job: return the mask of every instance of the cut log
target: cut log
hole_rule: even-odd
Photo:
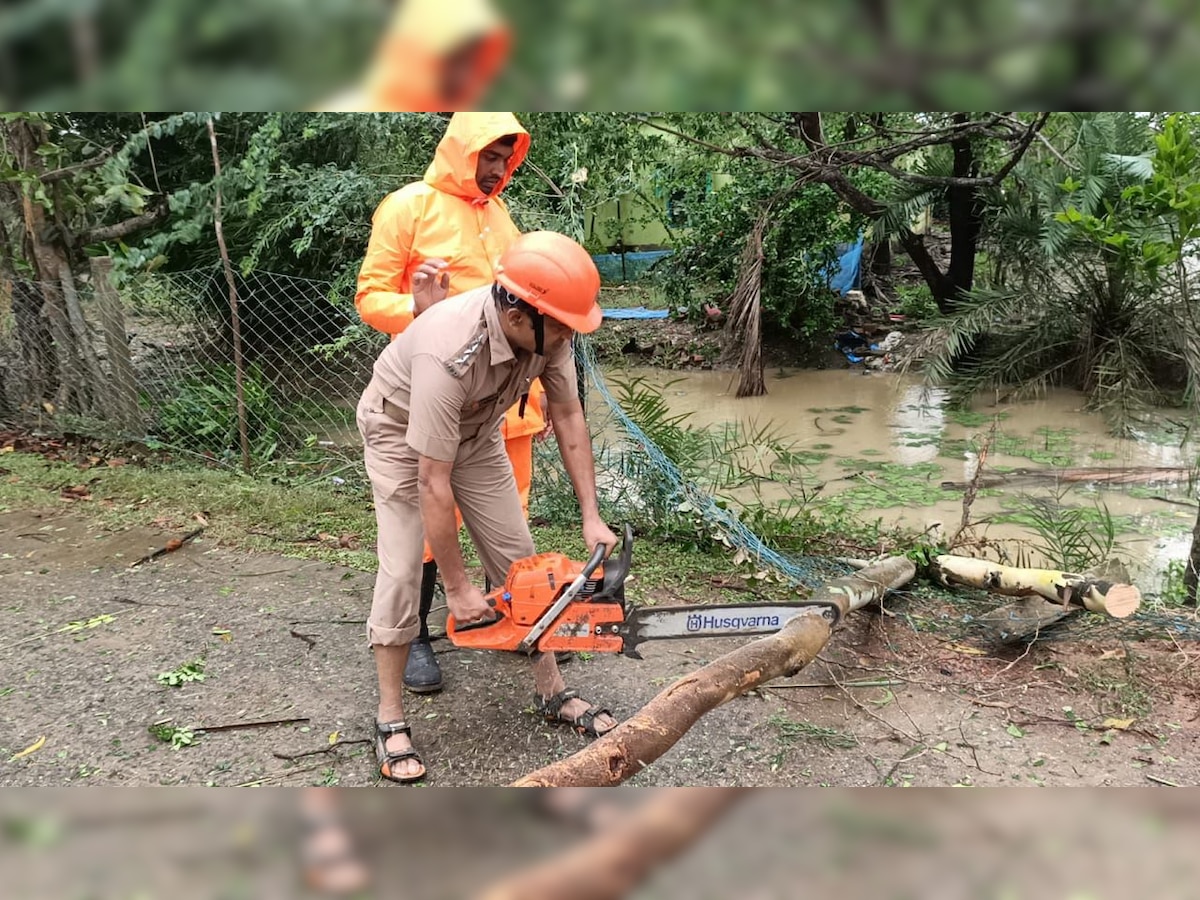
[[[1092,483],[1118,485],[1161,483],[1178,483],[1188,481],[1195,476],[1195,469],[1188,467],[1075,467],[1071,468],[1021,468],[1003,473],[990,473],[981,477],[978,482],[978,487],[1014,486],[1025,483],[1043,482]],[[972,482],[944,481],[940,486],[946,490],[965,490]]]
[[[832,635],[832,624],[815,608],[792,617],[779,632],[741,646],[671,684],[629,719],[582,750],[519,779],[513,787],[616,786],[664,755],[704,714],[773,679],[796,674],[816,657]],[[879,601],[890,590],[904,585],[915,575],[915,563],[904,557],[891,557],[847,577],[837,578],[819,587],[809,599],[836,604],[843,615]]]
[[[1039,596],[1066,606],[1073,602],[1093,612],[1102,612],[1117,618],[1125,618],[1137,611],[1141,601],[1140,591],[1133,585],[1113,582],[1096,576],[1075,574],[1052,570],[1011,567],[981,559],[942,554],[934,560],[934,569],[940,581],[947,586],[962,585],[1009,596]]]
[[[692,787],[666,791],[644,803],[641,807],[567,852],[508,877],[491,886],[480,895],[480,900],[617,900],[628,896],[656,867],[684,850],[703,834],[748,789],[737,789]]]

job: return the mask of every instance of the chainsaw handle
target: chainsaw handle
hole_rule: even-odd
[[[494,618],[480,620],[472,623],[462,624],[455,620],[455,625],[454,630],[456,634],[471,630],[489,627],[503,621],[504,615],[498,608],[493,608]]]
[[[601,565],[605,558],[606,554],[606,545],[602,543],[596,545],[591,555],[585,564],[580,574],[585,579],[590,578],[597,567]]]

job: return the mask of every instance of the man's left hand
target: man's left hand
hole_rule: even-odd
[[[606,547],[606,557],[615,549],[617,542],[616,534],[602,521],[597,519],[593,521],[585,521],[583,525],[583,536],[585,544],[589,552],[598,544],[603,543]]]

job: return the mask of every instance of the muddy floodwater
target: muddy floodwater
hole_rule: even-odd
[[[1075,471],[1072,483],[1045,475],[1051,470],[1169,467],[1187,469],[1195,464],[1198,446],[1182,441],[1183,429],[1166,413],[1131,439],[1111,436],[1101,416],[1084,410],[1081,393],[1055,389],[1037,399],[999,402],[993,397],[977,398],[969,410],[948,410],[944,391],[925,386],[918,377],[860,370],[778,370],[767,373],[767,396],[737,400],[735,375],[725,372],[629,368],[609,371],[608,385],[637,378],[660,389],[673,414],[686,414],[688,425],[713,429],[737,422],[746,433],[767,428],[806,461],[785,486],[769,484],[758,493],[764,501],[801,497],[813,504],[873,521],[954,535],[963,518],[963,484],[971,480],[980,464],[980,450],[987,444],[979,490],[969,514],[980,549],[995,558],[1015,559],[1023,544],[1042,542],[1029,520],[1039,498],[1063,508],[1085,510],[1099,528],[1109,516],[1118,535],[1114,553],[1148,591],[1158,590],[1169,562],[1186,558],[1195,516],[1194,491],[1186,476],[1126,485],[1108,485]]]

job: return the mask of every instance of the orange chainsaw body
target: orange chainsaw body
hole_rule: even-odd
[[[515,651],[531,629],[582,571],[585,565],[560,553],[542,553],[515,562],[510,570],[505,584],[488,594],[487,599],[496,612],[497,620],[487,626],[458,630],[452,615],[447,619],[447,634],[456,646],[481,650]],[[624,597],[599,597],[593,602],[588,598],[597,592],[604,577],[603,571],[597,570],[578,596],[567,605],[537,643],[537,649],[544,652],[571,651],[602,652],[621,652],[623,640],[615,631],[625,618]]]

